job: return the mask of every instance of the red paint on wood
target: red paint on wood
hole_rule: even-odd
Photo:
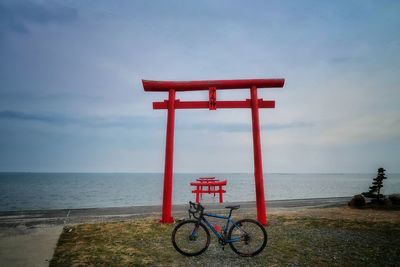
[[[195,180],[197,181],[203,182],[208,181],[220,181],[214,177],[200,177]],[[209,189],[213,188],[211,189],[215,190],[215,186],[209,186]],[[215,197],[216,193],[217,192],[213,192],[213,196]]]
[[[196,203],[200,203],[200,197],[201,197],[203,193],[212,194],[218,193],[219,195],[219,202],[223,204],[223,193],[226,193],[226,190],[223,189],[223,186],[226,186],[227,182],[227,180],[220,181],[218,180],[210,180],[206,179],[208,180],[202,180],[194,182],[191,182],[190,185],[195,187],[197,188],[191,192],[196,194]],[[218,189],[215,188],[218,187]]]
[[[216,89],[215,87],[211,87],[210,89],[209,87],[209,109],[211,110],[215,110],[217,109],[216,96]]]
[[[173,173],[173,161],[174,139],[174,132],[175,110],[175,90],[169,90],[168,109],[167,125],[166,134],[166,141],[165,158],[164,179],[163,198],[162,217],[160,221],[163,223],[173,223],[174,221],[172,214],[172,195]]]
[[[254,156],[254,170],[256,193],[257,217],[259,222],[266,226],[267,222],[266,209],[264,191],[264,181],[262,165],[261,144],[260,139],[259,108],[275,108],[275,101],[264,100],[257,97],[257,88],[264,88],[283,87],[284,83],[284,79],[246,79],[242,80],[219,80],[197,81],[153,81],[143,80],[143,86],[145,91],[161,92],[169,92],[169,99],[162,102],[153,102],[153,109],[168,109],[165,164],[164,174],[163,211],[161,222],[165,223],[169,223],[173,222],[172,211],[172,191],[173,169],[174,118],[175,114],[175,109],[201,109],[201,108],[213,110],[219,108],[251,108]],[[251,99],[247,99],[243,101],[216,101],[216,90],[223,89],[242,89],[244,88],[250,88]],[[194,91],[197,90],[209,90],[209,101],[185,101],[175,100],[175,91]],[[220,201],[223,201],[223,193],[222,184],[217,191],[214,186],[212,190],[207,184],[208,189],[207,192],[220,193]],[[192,192],[196,194],[196,201],[199,202],[199,197],[203,191],[201,186],[195,186],[198,188]]]
[[[217,181],[219,180],[215,178],[217,177],[200,177],[195,180],[200,181],[214,180]]]
[[[267,225],[266,210],[264,191],[264,183],[262,163],[261,145],[260,136],[259,113],[258,109],[259,109],[258,103],[257,88],[253,86],[250,90],[251,95],[252,107],[251,109],[252,113],[252,128],[253,138],[254,160],[254,170],[256,193],[257,219],[262,225]]]
[[[176,91],[190,91],[205,90],[209,90],[210,87],[214,87],[218,90],[223,89],[246,89],[250,88],[254,86],[258,88],[280,88],[284,86],[284,79],[241,79],[237,80],[215,80],[193,81],[162,81],[142,80],[144,91],[157,92],[168,91],[172,89]]]
[[[227,184],[227,180],[224,180],[220,181],[201,181],[191,182],[190,185],[193,186],[206,186],[211,185],[218,186],[222,185],[223,186]]]
[[[185,101],[175,100],[175,109],[209,109],[210,106],[208,101]],[[252,108],[251,100],[249,99],[244,101],[216,101],[216,109],[227,108]],[[258,99],[259,104],[259,108],[275,108],[275,101],[268,100]],[[164,101],[162,102],[153,102],[153,109],[168,109],[168,101]]]

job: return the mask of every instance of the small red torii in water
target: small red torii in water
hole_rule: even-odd
[[[275,101],[264,100],[257,97],[257,88],[282,88],[284,85],[284,79],[242,79],[238,80],[216,80],[194,81],[158,81],[142,80],[143,86],[145,91],[154,92],[169,92],[168,99],[162,102],[153,102],[153,109],[168,109],[166,136],[165,165],[164,172],[163,202],[161,223],[172,223],[174,220],[172,216],[172,200],[173,166],[174,132],[175,109],[203,109],[215,110],[221,108],[250,108],[252,112],[252,123],[254,158],[254,168],[257,214],[257,219],[262,225],[267,225],[266,208],[264,190],[264,181],[262,163],[262,157],[260,139],[259,108],[275,108]],[[224,90],[227,89],[250,89],[250,99],[239,101],[217,101],[217,90]],[[175,98],[176,92],[191,91],[199,91],[202,90],[209,90],[209,101],[181,101]]]
[[[223,187],[227,185],[227,180],[220,181],[214,177],[212,177],[214,179],[210,179],[211,177],[209,178],[200,178],[195,181],[190,183],[191,186],[195,186],[197,188],[191,192],[196,194],[196,203],[200,203],[200,199],[203,193],[212,194],[216,195],[214,194],[218,193],[219,197],[219,203],[223,203],[223,193],[227,193],[226,192]]]

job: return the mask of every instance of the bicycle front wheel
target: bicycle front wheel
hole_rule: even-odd
[[[256,255],[260,253],[265,247],[267,243],[267,233],[264,227],[258,222],[254,220],[250,219],[244,219],[237,222],[230,229],[228,235],[228,239],[233,242],[228,243],[233,251],[241,256],[246,257],[251,257]]]
[[[175,249],[180,253],[186,256],[196,256],[204,252],[208,248],[210,241],[210,234],[208,230],[204,224],[200,223],[196,220],[185,220],[177,225],[174,229],[172,233],[172,242]]]

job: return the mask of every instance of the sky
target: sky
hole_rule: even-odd
[[[144,92],[140,79],[161,80],[188,80],[266,78],[285,78],[286,82],[283,89],[259,89],[259,97],[276,101],[276,108],[260,110],[261,137],[264,171],[272,173],[373,173],[380,165],[393,173],[400,172],[400,2],[396,1],[152,1],[0,1],[0,171],[65,172],[162,172],[164,167],[166,110],[152,110],[152,102],[166,100],[167,94]],[[246,109],[216,110],[176,110],[174,172],[253,172],[251,111]],[[243,100],[249,97],[249,90],[218,91],[217,100]],[[176,93],[180,100],[207,100],[209,93],[205,92]]]

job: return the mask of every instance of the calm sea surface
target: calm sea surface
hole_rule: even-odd
[[[104,207],[114,207],[152,205],[160,205],[162,200],[163,174],[159,173],[0,173],[0,211],[43,209],[58,209]],[[348,196],[367,191],[375,174],[265,174],[265,183],[266,197],[273,200]],[[252,174],[246,173],[223,173],[212,176],[228,180],[227,191],[225,195],[225,202],[240,201],[251,201],[255,200],[254,178]],[[181,204],[194,199],[189,183],[197,178],[208,174],[183,173],[174,175],[173,204]],[[384,194],[400,193],[400,174],[388,174],[388,179],[384,181]],[[203,199],[203,202],[214,202],[218,200],[208,196]]]

